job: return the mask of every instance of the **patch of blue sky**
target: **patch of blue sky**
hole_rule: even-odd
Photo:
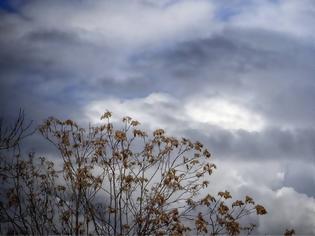
[[[2,10],[10,12],[14,11],[14,8],[10,2],[11,1],[5,0],[0,0],[0,10]]]
[[[215,17],[216,19],[222,21],[226,22],[227,21],[228,21],[234,16],[239,14],[240,13],[239,9],[234,8],[230,8],[222,7],[224,8],[220,8],[217,12],[216,10]]]
[[[3,11],[11,13],[17,13],[19,12],[19,8],[23,5],[27,4],[27,1],[21,0],[0,0],[0,11]]]

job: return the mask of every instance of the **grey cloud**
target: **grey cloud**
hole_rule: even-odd
[[[307,44],[302,44],[294,39],[266,32],[261,35],[261,45],[256,43],[257,36],[254,31],[237,32],[233,37],[234,30],[212,38],[192,41],[180,44],[175,47],[156,52],[141,55],[141,59],[135,60],[134,68],[142,72],[148,77],[160,77],[161,82],[157,85],[160,90],[181,96],[187,96],[200,93],[213,95],[218,94],[227,95],[262,114],[278,125],[283,124],[288,126],[293,125],[303,128],[314,125],[312,118],[314,111],[312,102],[315,98],[315,86],[313,78],[315,71],[313,66],[314,62],[315,48]],[[268,47],[263,43],[265,38],[268,42]],[[177,90],[177,84],[183,85]],[[243,99],[250,96],[251,100]]]
[[[53,115],[62,118],[71,118],[85,123],[86,109],[96,102],[100,102],[100,109],[109,109],[106,105],[112,105],[119,114],[128,115],[132,108],[143,120],[139,120],[149,129],[156,125],[169,131],[172,135],[192,137],[203,142],[213,153],[216,160],[234,163],[225,171],[239,171],[240,181],[251,179],[260,185],[267,185],[259,191],[253,187],[237,190],[242,194],[249,190],[256,192],[255,197],[265,198],[271,208],[279,205],[279,214],[275,214],[276,219],[282,213],[286,221],[291,213],[286,211],[290,201],[305,200],[301,205],[303,210],[313,207],[314,190],[315,126],[314,120],[315,112],[314,104],[315,96],[315,45],[303,36],[296,37],[296,27],[288,32],[266,27],[243,27],[233,23],[233,19],[252,7],[260,7],[252,1],[213,1],[218,6],[229,8],[217,13],[217,17],[225,22],[205,22],[198,29],[205,32],[194,35],[187,31],[178,35],[159,35],[153,39],[150,28],[146,28],[144,34],[148,39],[134,37],[132,43],[126,38],[119,40],[100,36],[95,29],[90,31],[63,23],[65,12],[76,19],[75,23],[83,22],[81,16],[84,4],[78,3],[72,5],[68,2],[60,14],[44,16],[50,12],[55,12],[63,7],[62,2],[50,3],[36,1],[24,6],[18,14],[1,12],[0,37],[0,113],[11,120],[19,107],[24,108],[29,117],[39,123],[48,116]],[[261,130],[254,132],[243,130],[230,130],[217,126],[191,120],[184,110],[185,105],[191,101],[202,103],[211,98],[227,99],[261,116],[266,122],[266,126]],[[272,183],[272,178],[264,179],[258,177],[259,169],[266,163],[274,163],[283,167],[284,179]],[[272,216],[270,221],[261,222],[261,233],[268,231],[268,226],[272,224],[272,232],[278,232]],[[165,1],[165,5],[159,6],[155,3],[139,9],[152,11],[160,13],[169,2]],[[296,219],[300,232],[311,232],[311,223]],[[248,170],[241,172],[240,162],[245,166],[252,162],[259,163],[252,171]],[[145,100],[153,94],[171,95],[165,100]],[[141,29],[128,28],[128,33],[122,31],[126,28],[122,26],[115,32],[119,35],[134,35],[132,31]],[[277,191],[284,186],[295,189],[284,193],[285,197],[277,197]],[[41,142],[39,136],[26,142],[27,149]],[[53,152],[43,144],[39,152]],[[302,210],[294,207],[299,217],[304,217]],[[123,1],[109,9],[119,9],[120,4],[130,4]],[[278,169],[273,169],[266,173],[273,176]],[[237,176],[231,176],[226,182],[233,182]],[[96,3],[88,6],[94,11],[97,7]],[[138,25],[133,11],[131,18]],[[140,1],[134,1],[135,6],[144,3]],[[219,25],[223,30],[211,30]],[[307,199],[302,193],[307,194]]]
[[[247,195],[252,196],[257,204],[261,204],[266,207],[268,214],[262,217],[251,216],[251,221],[257,225],[257,229],[253,234],[262,235],[266,234],[271,235],[282,235],[286,228],[295,228],[297,235],[312,235],[314,230],[313,224],[314,218],[314,197],[308,196],[303,193],[299,193],[292,185],[287,183],[287,187],[283,187],[281,175],[285,172],[283,167],[287,165],[292,165],[292,167],[304,167],[306,174],[310,174],[313,169],[305,168],[308,165],[297,162],[290,162],[258,161],[251,162],[243,161],[237,162],[222,160],[217,162],[218,168],[210,179],[210,190],[213,195],[225,189],[229,190],[235,199],[243,199]],[[307,187],[312,187],[312,184]]]
[[[268,215],[259,219],[258,224],[257,234],[262,235],[260,234],[281,235],[287,229],[295,229],[297,235],[314,235],[314,229],[313,225],[314,219],[314,198],[307,197],[305,194],[298,193],[292,188],[284,187],[274,191],[270,189],[266,188],[251,186],[244,186],[238,189],[238,192],[245,194],[250,192],[252,196],[256,196],[256,201],[262,202],[268,211]]]
[[[313,144],[315,141],[315,130],[301,130],[297,129],[293,131],[283,130],[275,128],[265,130],[258,132],[250,132],[242,130],[234,131],[225,130],[214,126],[208,126],[204,124],[198,129],[193,130],[189,129],[182,132],[185,136],[198,138],[210,147],[216,156],[220,158],[251,160],[259,160],[263,161],[268,160],[279,160],[283,159],[288,160],[295,160],[306,161],[314,165],[315,150]]]
[[[71,44],[76,43],[77,40],[78,42],[78,38],[74,33],[59,31],[61,30],[53,30],[41,29],[43,30],[39,30],[33,31],[27,34],[25,39],[29,41],[29,43],[35,42],[44,43],[54,43]]]
[[[315,174],[314,176],[315,169],[314,160],[312,161],[306,162],[304,163],[299,160],[291,164],[289,162],[286,166],[285,175],[283,186],[293,187],[297,192],[306,194],[309,196],[315,197]]]

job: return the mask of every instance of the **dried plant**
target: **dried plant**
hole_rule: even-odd
[[[25,120],[24,111],[20,109],[19,112],[18,117],[12,126],[8,127],[5,127],[3,118],[0,117],[0,150],[7,150],[16,147],[21,141],[23,139],[28,136],[29,136],[34,133],[34,131],[30,131],[30,128],[32,124],[32,122],[30,122],[26,123]]]
[[[240,219],[253,213],[264,216],[267,212],[263,206],[255,204],[254,200],[247,196],[242,200],[231,201],[232,195],[227,191],[219,192],[217,196],[202,193],[210,192],[209,177],[216,167],[212,162],[210,152],[199,142],[194,142],[186,138],[178,139],[167,135],[163,129],[156,129],[151,136],[139,128],[140,123],[129,117],[124,117],[120,128],[115,128],[111,120],[111,113],[107,112],[101,117],[102,123],[97,126],[90,126],[85,130],[71,120],[62,121],[55,118],[48,118],[39,129],[40,133],[57,148],[61,162],[61,167],[53,163],[58,159],[50,160],[30,154],[28,158],[22,160],[19,153],[11,162],[1,159],[1,175],[3,183],[1,199],[1,233],[28,234],[70,234],[135,235],[170,234],[174,235],[193,234],[223,234],[236,235],[242,232],[250,233],[254,228],[254,224],[242,225]]]

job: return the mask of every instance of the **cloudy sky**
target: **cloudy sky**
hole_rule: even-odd
[[[71,118],[84,124],[97,121],[101,113],[107,109],[113,112],[116,117],[128,115],[139,120],[147,129],[164,128],[169,134],[188,137],[202,141],[212,152],[219,169],[211,180],[214,189],[230,189],[235,196],[251,195],[266,206],[269,214],[259,220],[258,233],[280,234],[287,228],[294,228],[298,234],[315,234],[315,29],[315,0],[309,0],[91,0],[43,1],[0,0],[0,115],[12,120],[20,107],[24,109],[28,118],[38,122],[51,115],[63,118]]]

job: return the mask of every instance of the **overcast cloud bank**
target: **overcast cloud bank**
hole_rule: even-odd
[[[127,114],[139,120],[149,129],[161,127],[173,135],[191,137],[205,143],[212,151],[219,168],[212,180],[214,190],[218,187],[231,189],[236,195],[249,194],[265,204],[269,214],[259,222],[258,233],[280,234],[287,228],[295,228],[298,234],[315,234],[315,104],[315,2],[311,0],[265,0],[261,1],[221,0],[176,1],[168,0],[156,1],[142,0],[97,1],[4,1],[0,8],[0,97],[0,113],[10,120],[21,106],[29,117],[37,122],[51,115],[63,118],[71,118],[83,123],[90,121],[97,122],[100,114],[106,109],[111,110],[117,118]]]

